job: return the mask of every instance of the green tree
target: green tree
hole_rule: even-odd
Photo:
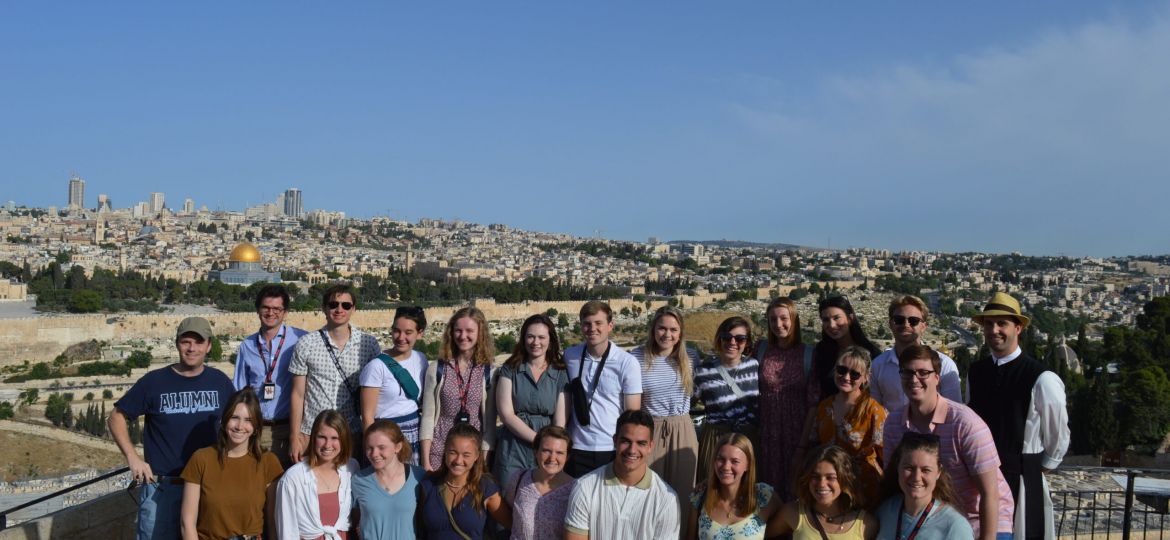
[[[3,420],[13,418],[15,414],[15,412],[12,402],[5,401],[0,403],[0,420]]]
[[[69,307],[69,311],[75,313],[95,313],[102,309],[102,297],[98,292],[90,290],[78,289],[72,292]]]
[[[52,422],[54,426],[62,427],[71,427],[73,418],[71,408],[67,400],[61,395],[57,393],[52,393],[47,400],[44,416]]]
[[[1125,445],[1144,445],[1159,446],[1170,427],[1170,381],[1163,370],[1154,366],[1148,366],[1140,369],[1125,371],[1118,392],[1121,443]]]
[[[102,398],[105,399],[111,399],[113,398],[113,394],[112,390],[108,389],[103,389],[102,394]]]
[[[1073,446],[1077,452],[1099,455],[1108,450],[1117,448],[1118,423],[1115,413],[1114,394],[1105,374],[1094,378],[1092,385],[1082,387],[1075,395],[1075,404],[1071,412],[1071,421],[1078,429],[1072,430]]]
[[[495,337],[494,342],[496,351],[500,353],[509,353],[514,350],[517,343],[516,337],[511,333],[506,333]]]
[[[36,403],[39,398],[39,390],[35,388],[29,388],[21,391],[18,397],[18,404],[21,406],[30,406]]]
[[[218,361],[222,359],[223,353],[222,345],[218,336],[212,336],[211,347],[210,351],[207,356],[208,361]]]
[[[92,401],[93,400],[95,396],[93,392],[87,392],[84,397],[84,400],[88,401]]]
[[[144,368],[149,367],[152,359],[151,353],[143,350],[134,350],[125,361],[125,363],[128,367],[135,368]]]

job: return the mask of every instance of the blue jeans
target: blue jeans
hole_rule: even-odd
[[[173,484],[169,482],[170,477],[160,477],[159,483],[148,482],[140,487],[139,496],[140,505],[138,513],[137,540],[173,540],[180,537],[180,521],[182,494],[184,486],[180,484]]]
[[[1015,534],[1011,532],[997,532],[996,536],[996,540],[1013,540]]]

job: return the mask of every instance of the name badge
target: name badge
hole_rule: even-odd
[[[466,423],[470,423],[470,417],[469,413],[465,410],[460,410],[455,419],[455,424]]]
[[[267,383],[263,385],[262,398],[264,400],[270,400],[275,399],[275,392],[276,388],[274,383]]]

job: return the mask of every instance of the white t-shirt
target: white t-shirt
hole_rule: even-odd
[[[590,410],[590,422],[588,426],[579,425],[574,414],[570,414],[569,430],[571,434],[574,449],[596,452],[614,450],[613,438],[617,420],[623,410],[622,395],[638,395],[642,393],[641,367],[634,356],[610,342],[610,350],[595,393]],[[586,349],[582,343],[565,350],[564,356],[570,381],[581,373],[586,394],[592,391],[595,385],[594,378],[600,358],[595,358],[586,353],[584,357],[584,370],[582,374],[582,352]]]
[[[655,538],[662,539],[675,539],[679,537],[681,525],[677,494],[655,473],[648,468],[644,477],[636,486],[628,487],[620,483],[614,475],[613,465],[609,464],[594,470],[578,479],[570,496],[564,524],[567,530],[586,535],[593,539],[636,540]]]
[[[417,412],[419,408],[415,401],[408,398],[391,371],[380,358],[375,358],[366,364],[360,375],[360,385],[364,387],[379,388],[380,392],[375,414],[375,418],[396,418]],[[427,359],[423,354],[417,351],[412,351],[409,359],[398,363],[410,373],[416,384],[421,395]]]

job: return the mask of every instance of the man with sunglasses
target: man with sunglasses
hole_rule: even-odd
[[[913,345],[900,352],[900,374],[903,390],[908,399],[908,406],[889,414],[883,428],[883,447],[895,449],[905,433],[911,432],[939,437],[941,460],[953,484],[958,499],[956,507],[970,522],[977,538],[984,540],[1012,539],[1014,503],[1011,492],[1000,470],[1000,461],[991,432],[986,423],[972,409],[939,395],[941,361],[937,352],[923,345]],[[889,472],[889,453],[884,457]]]
[[[364,365],[382,352],[376,336],[365,333],[349,322],[357,308],[352,288],[345,284],[337,284],[326,290],[321,304],[326,318],[325,326],[302,337],[297,344],[289,370],[292,375],[289,422],[295,428],[290,438],[290,459],[299,463],[309,443],[308,438],[314,420],[320,412],[331,409],[339,411],[349,422],[354,443],[354,456],[362,456],[360,409],[359,403],[360,389],[359,374]]]
[[[290,391],[292,375],[289,370],[296,344],[307,331],[284,324],[290,297],[283,285],[267,285],[258,292],[255,301],[256,312],[260,323],[259,331],[243,339],[238,349],[233,384],[237,390],[251,386],[260,400],[260,408],[265,428],[261,437],[261,446],[273,452],[287,470],[292,464],[290,454]]]
[[[1052,504],[1044,472],[1058,467],[1067,449],[1070,437],[1064,385],[1060,377],[1023,351],[1019,345],[1019,337],[1031,320],[1021,313],[1019,301],[1005,293],[996,293],[981,313],[972,318],[981,325],[991,357],[974,362],[969,372],[970,406],[986,421],[994,437],[1003,473],[1017,502],[1015,528],[1017,539],[1051,538],[1055,536]]]
[[[899,371],[899,355],[908,347],[921,344],[921,339],[928,327],[928,308],[920,298],[912,295],[904,295],[894,299],[889,306],[889,314],[888,325],[894,337],[893,346],[874,358],[872,365],[872,373],[870,390],[871,396],[889,411],[894,411],[907,405],[907,399],[902,389]],[[938,353],[941,360],[941,382],[939,390],[942,395],[951,401],[962,402],[960,375],[955,361],[943,353]]]

